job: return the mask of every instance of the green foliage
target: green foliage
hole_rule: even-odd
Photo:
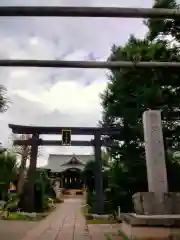
[[[37,170],[36,173],[36,179],[34,188],[35,202],[35,212],[40,213],[41,213],[51,208],[51,200],[55,197],[55,193],[54,192],[53,187],[49,178],[46,170]],[[24,187],[23,191],[21,195],[21,199],[20,204],[21,210],[26,211],[29,200],[27,198],[29,184],[27,181],[24,185]],[[54,204],[54,199],[53,202]]]
[[[180,40],[180,20],[178,19],[174,20],[168,19],[150,19],[144,23],[148,26],[149,30],[148,35],[148,39],[153,40],[161,36],[161,37],[170,36],[174,39],[179,42]],[[163,8],[179,10],[179,5],[176,0],[156,0],[153,6],[153,8]]]
[[[4,199],[6,198],[8,193],[8,189],[10,182],[16,179],[17,173],[17,163],[16,156],[10,152],[6,152],[8,153],[4,153],[0,154],[0,190],[1,198]]]
[[[88,162],[87,162],[84,169],[82,173],[82,177],[89,191],[93,192],[94,190],[94,161],[90,161]]]
[[[6,96],[6,88],[4,86],[0,85],[0,112],[5,112],[7,110],[9,101],[7,97]]]
[[[91,207],[92,207],[92,203],[94,199],[94,193],[92,192],[88,189],[87,188],[86,197],[86,204]]]
[[[101,156],[102,165],[105,167],[109,167],[109,166],[111,162],[111,158],[110,154],[106,151],[104,151],[106,150],[102,151]]]
[[[36,175],[35,192],[35,198],[36,212],[41,212],[47,209],[48,207],[48,197],[46,193],[46,189],[48,185],[49,179],[46,172],[46,171],[41,170],[43,171],[37,171],[36,173],[37,177]]]
[[[48,176],[48,174],[46,170],[41,170],[43,171],[37,171],[36,188],[36,195],[35,193],[37,206],[37,211],[44,211],[49,209],[54,203],[54,202],[53,198],[55,197],[55,193],[52,186],[51,182]]]
[[[46,211],[54,207],[54,199],[53,199],[46,195],[44,195],[43,198],[42,205],[43,211]]]
[[[54,199],[54,203],[63,203],[65,201],[63,199],[55,198]]]
[[[124,68],[110,70],[108,86],[101,96],[103,109],[102,126],[111,126],[120,128],[120,136],[110,136],[111,139],[118,143],[117,147],[108,147],[108,152],[113,160],[108,173],[108,187],[105,191],[106,199],[111,199],[115,210],[120,204],[122,211],[133,211],[132,200],[131,200],[133,193],[141,191],[147,191],[147,182],[145,158],[144,141],[142,119],[142,115],[144,111],[149,109],[156,110],[161,110],[162,114],[163,132],[165,139],[165,144],[169,189],[171,191],[180,191],[180,186],[180,171],[179,160],[169,153],[172,153],[180,148],[180,98],[179,75],[179,69],[163,68],[165,69],[150,68],[146,69],[134,68]],[[178,46],[170,44],[168,40],[159,39],[155,41],[154,39],[162,34],[167,35],[167,27],[170,22],[157,20],[150,20],[147,22],[149,29],[148,37],[144,39],[137,39],[132,35],[125,46],[113,46],[108,60],[113,61],[175,61],[180,62],[180,54]],[[177,8],[175,1],[162,0],[155,2],[156,7],[168,7]],[[172,26],[169,32],[175,31],[174,36],[178,39],[179,34],[178,27],[178,21],[171,21]]]
[[[19,196],[15,193],[8,193],[8,198],[3,208],[1,213],[1,217],[5,218],[6,219],[8,218],[11,212],[16,212],[18,209],[20,200]]]
[[[30,221],[31,220],[32,222],[33,219],[25,215],[23,215],[17,212],[18,213],[12,212],[14,213],[9,213],[8,218],[7,216],[7,220],[21,220],[19,221],[25,220],[29,220]]]
[[[10,212],[14,212],[18,209],[18,205],[20,200],[18,195],[15,193],[9,193],[8,196],[8,201],[6,202],[5,209],[6,210]]]
[[[129,239],[124,233],[120,231],[119,234],[120,237],[124,240],[129,240]]]
[[[95,193],[93,190],[93,192],[88,189],[86,195],[86,203],[89,207],[88,212],[91,213],[96,213],[97,207],[97,205]]]

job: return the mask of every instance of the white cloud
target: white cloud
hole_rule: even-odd
[[[94,82],[87,86],[85,86],[75,81],[60,81],[56,83],[58,84],[53,85],[52,88],[46,91],[42,91],[41,93],[35,94],[21,90],[15,92],[22,97],[33,102],[38,102],[43,104],[52,110],[56,110],[55,109],[67,114],[69,113],[74,114],[87,114],[99,110],[100,102],[99,94],[103,91],[106,85],[106,82],[98,81]]]
[[[96,126],[101,116],[101,110],[99,94],[103,91],[107,83],[106,70],[78,69],[66,69],[8,68],[0,68],[0,83],[4,84],[8,90],[8,95],[12,103],[8,111],[4,114],[0,114],[0,128],[1,132],[0,141],[7,145],[10,132],[8,128],[8,123],[40,125],[49,126]],[[143,37],[147,29],[143,25],[141,19],[121,19],[57,18],[0,18],[0,58],[41,59],[87,60],[94,58],[100,60],[106,59],[109,53],[112,44],[124,44],[132,32],[139,37]],[[15,0],[1,0],[1,5],[52,5],[97,6],[142,7],[150,7],[152,3],[150,0],[119,1],[119,0],[106,1],[102,0],[76,0],[56,0],[52,1],[44,0],[25,0],[21,1]],[[72,147],[68,148],[57,147],[55,148],[49,147],[45,149],[45,155],[39,159],[39,164],[44,164],[49,152],[88,153],[93,151],[89,148],[77,148]],[[56,138],[59,136],[45,136],[50,139]]]

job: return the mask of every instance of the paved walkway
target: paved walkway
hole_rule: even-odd
[[[0,240],[21,240],[28,231],[34,228],[37,224],[36,222],[24,221],[4,220],[0,220]]]
[[[22,240],[80,240],[88,240],[92,239],[94,240],[99,239],[97,240],[110,239],[119,239],[115,233],[117,232],[117,226],[113,227],[109,225],[103,226],[105,225],[91,225],[87,226],[84,217],[81,212],[81,207],[82,199],[75,198],[73,199],[65,199],[64,203],[59,205],[59,207],[49,216],[44,220],[39,223],[34,229],[30,230]]]
[[[101,225],[87,225],[84,217],[81,210],[82,199],[78,198],[66,198],[64,202],[58,206],[56,210],[52,213],[45,219],[39,222],[18,221],[14,221],[0,220],[0,240],[47,240],[95,240],[112,239],[110,240],[121,239],[117,235],[119,225],[107,225],[109,224]]]

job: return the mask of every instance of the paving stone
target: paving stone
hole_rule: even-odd
[[[0,240],[21,240],[23,238],[27,231],[31,230],[32,229],[36,226],[36,224],[35,222],[25,221],[14,221],[0,220]]]
[[[11,234],[9,238],[2,234],[1,233],[2,230],[0,225],[0,239],[15,240],[96,240],[100,240],[107,239],[104,234],[109,233],[116,234],[118,225],[117,226],[107,225],[87,225],[86,221],[81,211],[81,206],[83,202],[82,197],[76,198],[70,198],[65,199],[64,203],[58,205],[57,209],[52,213],[45,219],[39,222],[33,223],[32,227],[27,228],[25,233],[25,227],[24,230],[24,234],[18,235],[17,238]],[[26,222],[20,222],[18,226],[19,229],[24,227]],[[6,229],[8,224],[13,227],[12,222],[6,221]],[[16,229],[14,229],[12,234],[16,235]],[[116,239],[115,237],[111,239]],[[17,224],[14,225],[17,227]]]

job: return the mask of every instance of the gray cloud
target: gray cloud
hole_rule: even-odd
[[[9,133],[8,123],[43,125],[86,126],[95,126],[101,116],[101,110],[98,98],[98,94],[103,91],[107,79],[106,75],[107,71],[101,70],[69,69],[44,69],[0,68],[0,83],[5,85],[8,89],[8,94],[12,102],[12,104],[6,114],[0,114],[0,130],[1,132],[0,141],[7,145]],[[56,18],[0,18],[0,58],[43,59],[89,60],[96,59],[100,60],[106,59],[110,51],[112,44],[124,45],[131,33],[138,37],[143,37],[146,32],[146,28],[142,23],[142,19],[122,19]],[[4,6],[17,5],[33,5],[86,6],[139,7],[151,7],[153,1],[147,0],[122,1],[116,0],[85,0],[37,0],[1,0],[0,5]],[[64,148],[60,150],[59,148],[47,148],[46,152],[56,151],[75,152],[87,152],[90,150],[83,148]],[[80,85],[73,85],[74,89],[65,83],[66,80],[73,84],[77,83]],[[66,100],[69,111],[66,108]],[[82,101],[78,100],[82,96]],[[45,99],[42,102],[41,98]]]

